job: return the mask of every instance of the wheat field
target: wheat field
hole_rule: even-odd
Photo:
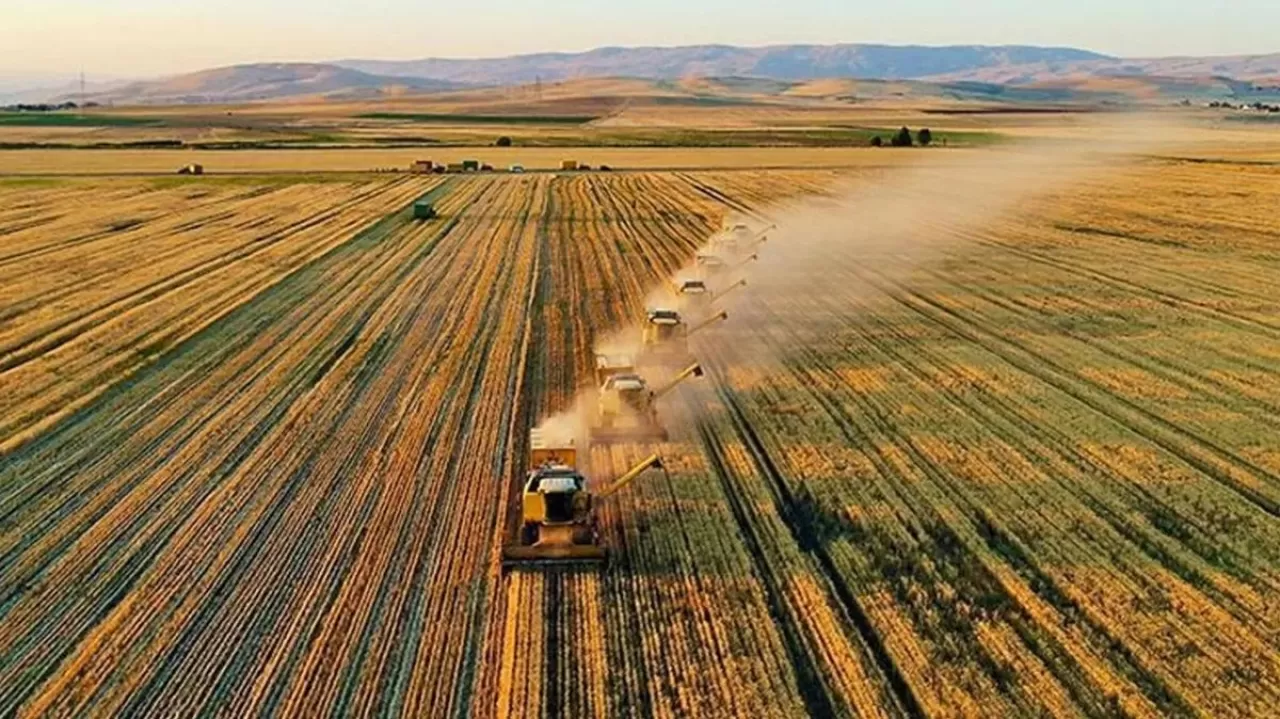
[[[804,228],[787,227],[788,207],[885,184],[899,168],[837,151],[704,151],[683,162],[634,150],[596,150],[589,159],[634,167],[816,165],[799,170],[660,170],[614,173],[163,181],[133,178],[0,182],[0,715],[13,715],[802,716],[1268,716],[1280,698],[1280,381],[1280,216],[1280,167],[1158,159],[1088,175],[977,223],[949,224],[927,210],[948,188],[905,199],[912,232],[930,237],[928,257],[905,258],[902,245],[814,243],[796,260]],[[601,506],[601,532],[613,555],[605,570],[501,571],[531,426],[569,408],[589,384],[598,341],[637,324],[654,292],[679,273],[728,217],[781,225],[727,308],[731,318],[692,344],[708,375],[662,401],[670,442],[592,447],[587,476],[605,479],[656,449],[668,462]],[[92,170],[116,157],[47,153],[0,157],[0,171]],[[215,168],[316,170],[305,151],[227,155]],[[189,154],[150,152],[129,166],[144,171],[180,165]],[[327,169],[367,169],[385,156],[357,151]],[[426,196],[441,216],[415,222],[410,205]]]

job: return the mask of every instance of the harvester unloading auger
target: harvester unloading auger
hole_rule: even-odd
[[[536,431],[531,434],[530,471],[521,496],[521,520],[517,542],[503,547],[503,568],[569,565],[600,565],[607,559],[607,550],[600,543],[596,526],[594,508],[597,501],[605,499],[620,490],[649,469],[665,469],[659,456],[651,455],[598,492],[589,492],[586,479],[576,467],[576,449],[571,439],[545,437]]]
[[[702,366],[695,363],[679,373],[671,380],[657,389],[651,389],[645,379],[634,371],[611,373],[603,379],[599,392],[596,417],[590,429],[590,439],[592,443],[634,442],[651,442],[666,441],[670,436],[658,417],[657,401],[689,378],[703,376]],[[597,366],[599,371],[601,363],[598,357]]]
[[[748,283],[746,279],[742,279],[726,288],[711,294],[710,301],[712,303],[719,301],[734,291],[738,289],[746,287]]]

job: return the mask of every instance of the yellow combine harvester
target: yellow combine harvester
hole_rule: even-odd
[[[688,346],[688,337],[697,332],[719,321],[726,320],[728,316],[727,312],[721,312],[691,327],[686,325],[678,311],[671,309],[653,309],[648,312],[642,334],[642,349],[644,356],[664,361],[670,360],[691,361]]]
[[[620,372],[611,374],[604,379],[598,396],[596,421],[590,430],[590,440],[594,443],[666,441],[670,435],[662,425],[657,414],[657,400],[672,391],[682,382],[691,377],[700,377],[704,374],[701,366],[695,363],[678,374],[668,383],[657,389],[650,389],[645,379],[634,372]]]
[[[594,503],[612,495],[651,468],[663,469],[662,461],[656,454],[648,457],[598,492],[588,491],[586,478],[576,468],[576,450],[572,440],[546,438],[535,432],[531,434],[530,471],[521,496],[521,521],[517,542],[503,547],[503,567],[585,564],[601,564],[607,557],[607,550],[600,545],[595,523]]]
[[[721,290],[712,292],[704,281],[687,279],[679,282],[674,288],[676,293],[680,299],[682,308],[693,310],[703,313],[707,312],[713,304],[719,301],[734,291],[747,285],[747,281],[743,279]]]
[[[718,254],[732,256],[751,250],[755,247],[768,241],[766,233],[772,229],[776,229],[776,225],[771,225],[757,232],[752,232],[745,223],[737,223],[726,229],[712,239],[711,247]]]
[[[696,262],[706,276],[712,278],[722,276],[744,267],[751,262],[759,259],[758,254],[753,253],[731,264],[719,254],[700,254],[696,256]]]

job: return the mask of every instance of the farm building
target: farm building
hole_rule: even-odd
[[[460,173],[466,171],[466,166],[462,163],[448,163],[445,170],[449,173]]]

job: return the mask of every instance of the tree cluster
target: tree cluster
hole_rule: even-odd
[[[890,138],[889,143],[891,147],[911,147],[917,144],[921,146],[929,146],[933,141],[932,131],[927,128],[920,129],[914,136],[909,128],[904,126]],[[870,145],[874,147],[884,147],[884,139],[877,135],[870,138]]]
[[[1253,110],[1261,112],[1280,113],[1280,105],[1271,105],[1260,102],[1250,103],[1233,104],[1228,101],[1213,101],[1208,103],[1208,107],[1216,109]]]
[[[3,107],[3,110],[10,112],[51,112],[73,110],[79,109],[80,106],[74,102],[70,101],[56,104],[49,103],[27,104],[18,104]],[[86,102],[83,107],[97,107],[99,103],[93,102]]]

